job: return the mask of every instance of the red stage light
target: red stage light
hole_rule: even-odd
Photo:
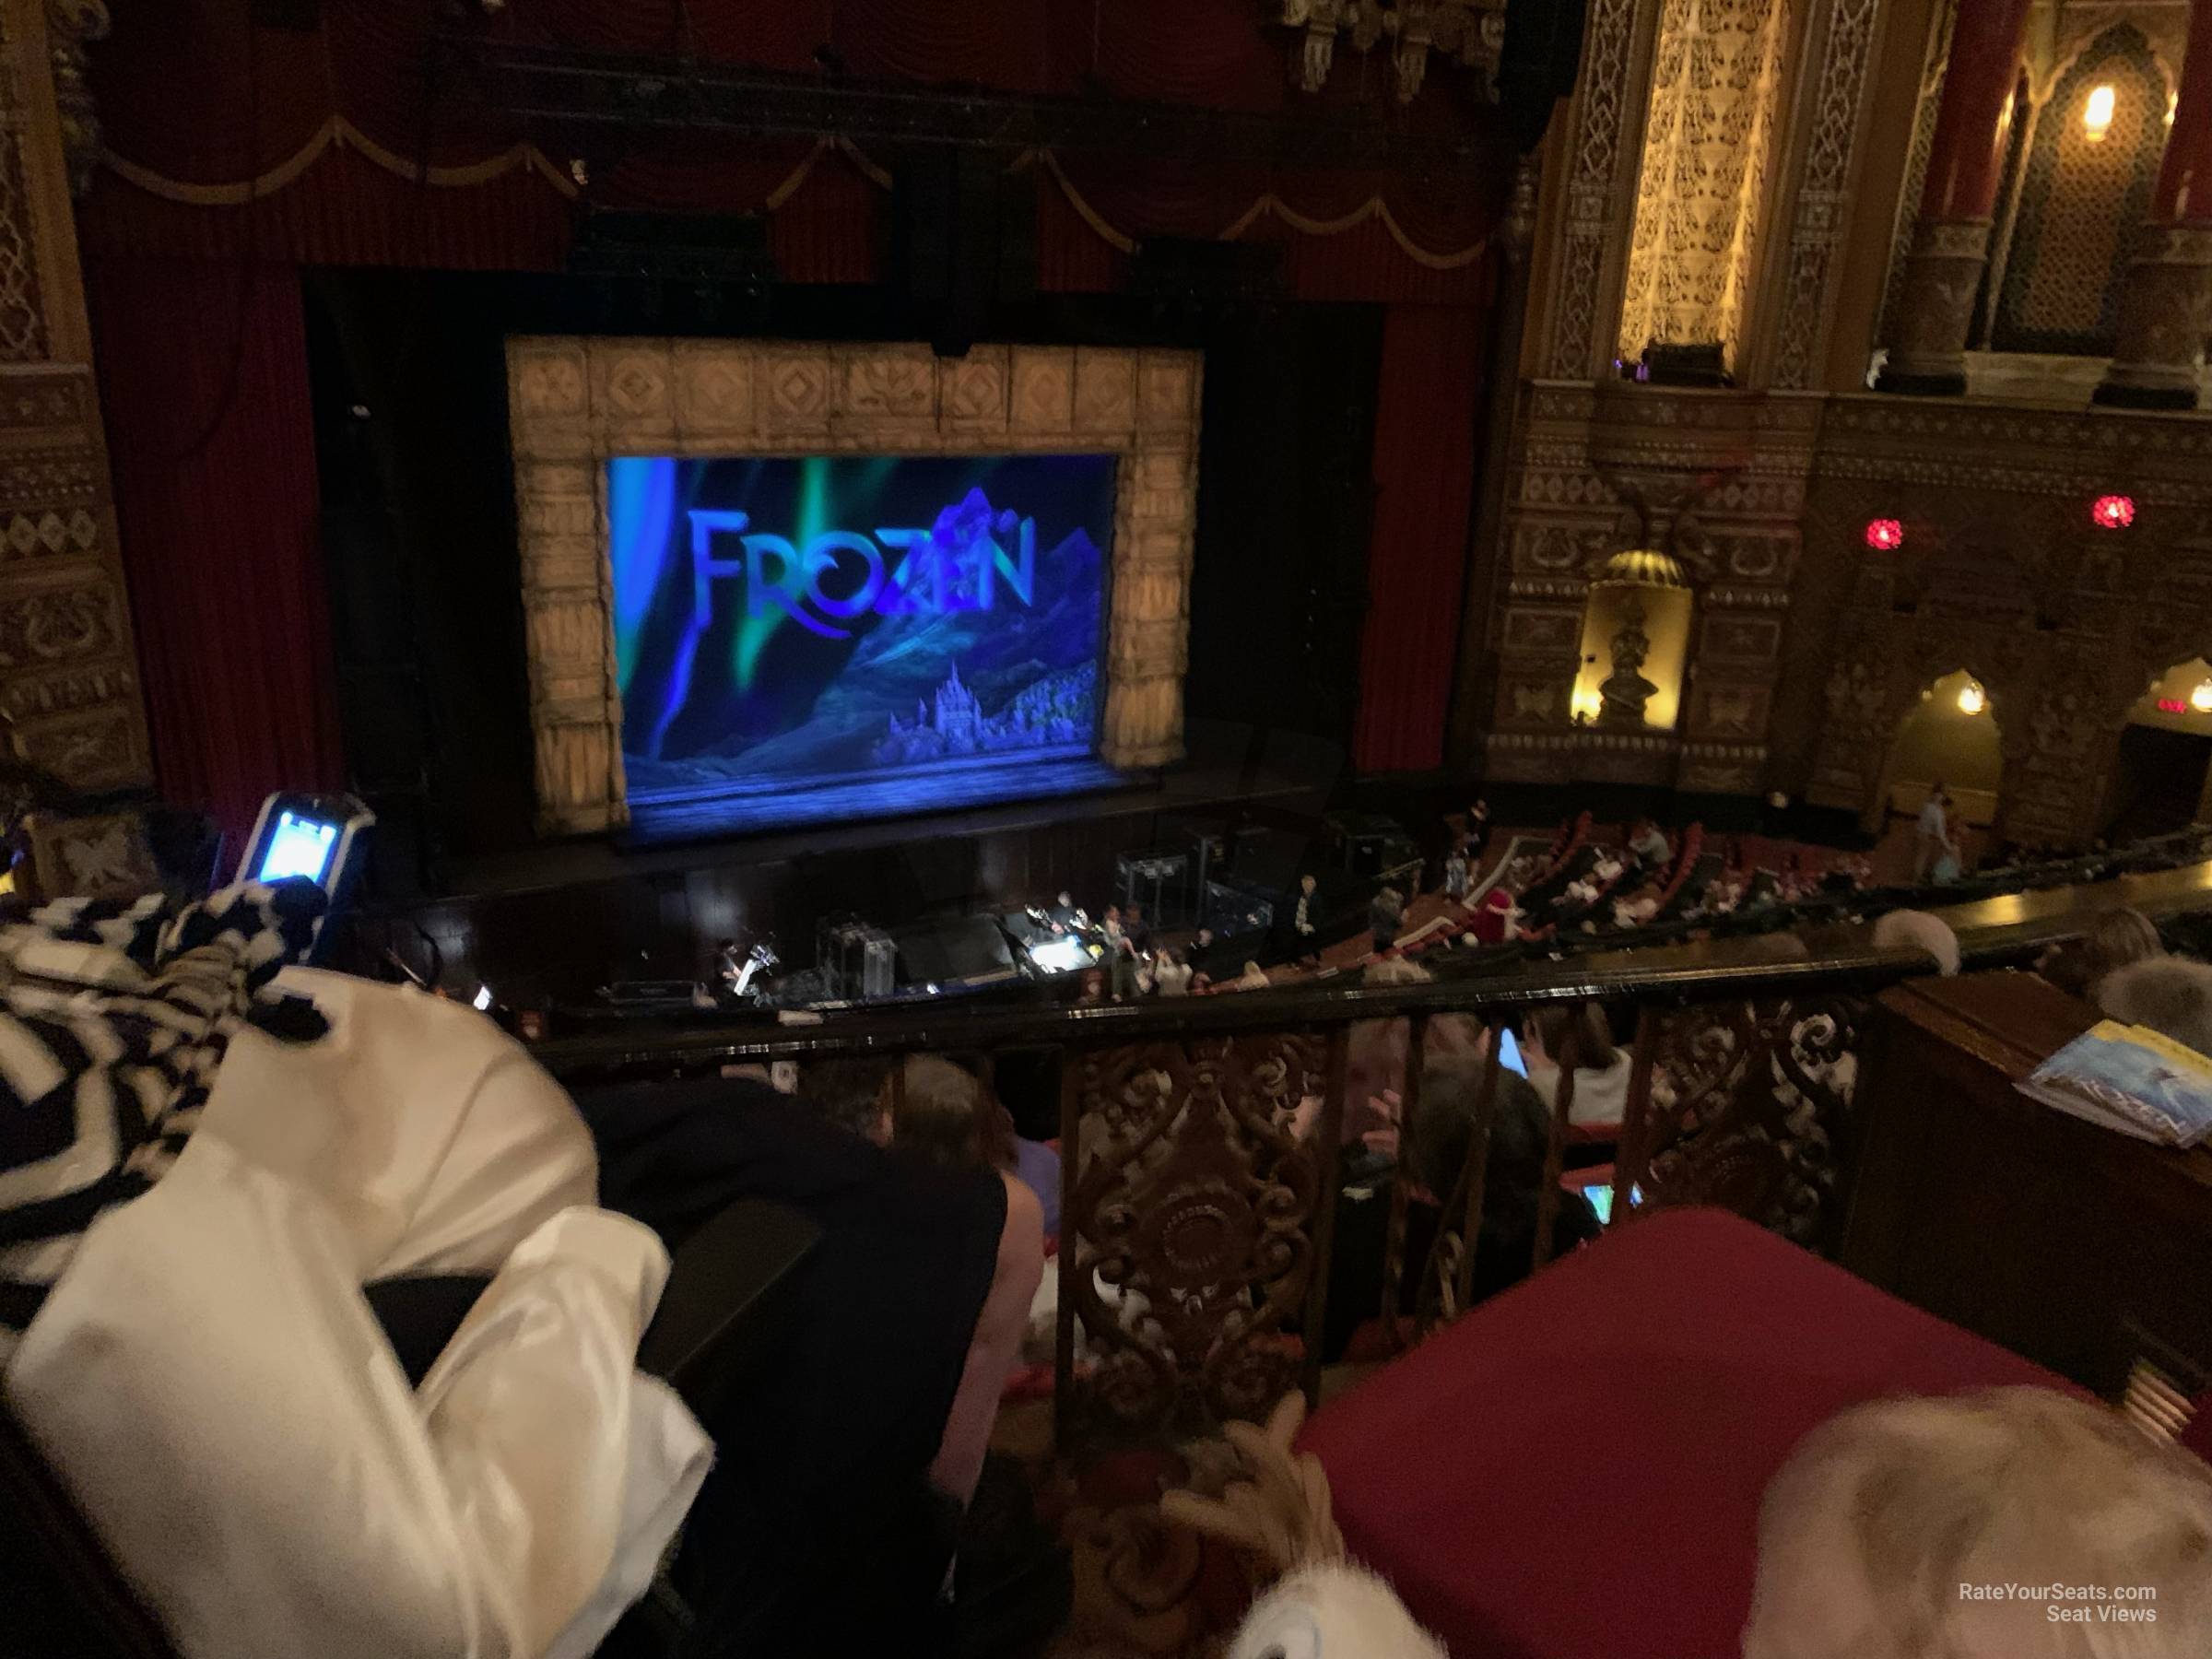
[[[1904,538],[1903,528],[1900,521],[1889,518],[1874,518],[1866,523],[1864,534],[1865,543],[1870,548],[1885,551],[1896,549],[1902,545]]]
[[[2132,497],[2123,494],[2109,494],[2099,497],[2091,506],[2091,521],[2100,527],[2115,530],[2125,528],[2132,524],[2136,514],[2136,504]]]

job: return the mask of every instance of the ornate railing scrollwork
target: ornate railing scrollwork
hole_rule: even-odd
[[[1617,1180],[1617,1193],[1641,1194],[1621,1216],[1692,1204],[1722,1206],[1803,1243],[1819,1237],[1836,1180],[1836,1150],[1855,1089],[1857,1029],[1866,1003],[1848,995],[1794,1001],[1698,1005],[1674,1013],[1647,1012],[1641,1026]]]
[[[1289,1332],[1319,1330],[1335,1176],[1343,1043],[1312,1034],[1274,1033],[1093,1049],[1070,1062],[1065,1088],[1063,1149],[1067,1182],[1060,1260],[1061,1418],[1110,1432],[1176,1430],[1262,1415],[1287,1390],[1317,1372],[1318,1351]]]

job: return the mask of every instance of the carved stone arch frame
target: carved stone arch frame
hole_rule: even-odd
[[[1882,759],[1872,770],[1872,786],[1861,807],[1861,825],[1876,831],[1886,822],[1898,738],[1924,690],[1948,674],[1965,671],[1985,689],[1990,717],[1997,721],[2003,759],[1992,823],[1992,832],[2003,832],[2013,786],[2031,744],[2036,680],[2032,660],[2010,646],[2000,629],[1960,628],[1955,617],[1913,618],[1906,644],[1889,659],[1886,700],[1881,712]]]
[[[980,345],[960,359],[939,359],[924,344],[836,344],[779,340],[512,336],[506,345],[539,828],[547,833],[591,832],[629,821],[611,592],[606,461],[619,454],[695,456],[1113,454],[1118,460],[1105,625],[1100,758],[1119,768],[1162,766],[1182,755],[1183,693],[1196,499],[1203,354],[1182,349]]]

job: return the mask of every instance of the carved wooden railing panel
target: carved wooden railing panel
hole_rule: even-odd
[[[1857,1034],[1867,1002],[1853,995],[1831,995],[1789,1000],[1702,1004],[1675,1012],[1647,1011],[1641,1023],[1617,1174],[1616,1214],[1623,1218],[1682,1205],[1716,1205],[1801,1242],[1815,1241],[1827,1219],[1837,1177],[1837,1149],[1847,1124],[1855,1084]]]
[[[1321,1330],[1337,1163],[1343,1038],[1280,1032],[1118,1045],[1069,1057],[1064,1088],[1064,1198],[1058,1338],[1061,1423],[1132,1435],[1208,1427],[1229,1418],[1260,1417],[1288,1388],[1318,1380],[1318,1347],[1291,1334]]]

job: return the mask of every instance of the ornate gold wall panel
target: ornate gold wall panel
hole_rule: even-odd
[[[959,359],[938,359],[924,345],[837,345],[780,341],[518,336],[508,343],[508,360],[540,828],[560,833],[600,830],[627,821],[607,543],[605,460],[616,454],[764,455],[852,453],[925,455],[1105,452],[1118,455],[1100,757],[1117,767],[1158,766],[1181,757],[1202,362],[1194,351],[983,345]]]
[[[1826,26],[1815,33],[1821,54],[1809,123],[1803,138],[1779,291],[1774,355],[1770,372],[1749,377],[1780,390],[1809,387],[1825,356],[1836,309],[1837,253],[1844,236],[1860,145],[1869,66],[1875,60],[1883,9],[1879,0],[1831,0],[1818,19]]]
[[[1612,355],[1616,302],[1641,154],[1644,70],[1660,0],[1590,0],[1583,56],[1572,109],[1571,141],[1561,152],[1568,158],[1567,203],[1549,310],[1547,348],[1536,358],[1550,379],[1571,380],[1592,377]]]
[[[1726,361],[1735,366],[1750,287],[1754,249],[1764,214],[1786,32],[1786,0],[1663,0],[1653,62],[1634,215],[1617,339],[1618,355],[1632,360],[1651,343],[1721,342]]]
[[[1783,655],[1783,621],[1798,561],[1798,530],[1821,399],[1615,383],[1536,383],[1525,393],[1518,426],[1498,639],[1498,688],[1487,742],[1489,776],[1527,782],[1628,781],[1705,793],[1753,793],[1764,788],[1767,731]],[[1589,583],[1607,557],[1626,547],[1664,544],[1692,571],[1698,618],[1682,717],[1673,733],[1579,729],[1569,717]]]
[[[130,618],[118,547],[107,459],[92,372],[44,9],[37,0],[0,0],[0,716],[11,752],[80,787],[95,789],[147,783],[151,769]]]

